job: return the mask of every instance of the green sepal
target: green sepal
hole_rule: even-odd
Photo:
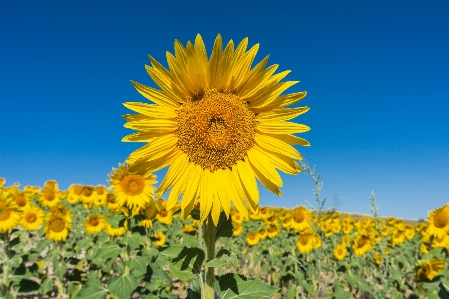
[[[272,296],[277,293],[280,289],[266,284],[258,280],[248,280],[245,276],[232,273],[229,273],[219,277],[219,283],[221,294],[221,299],[259,299]]]
[[[172,247],[161,248],[160,251],[161,254],[168,257],[169,261],[168,262],[170,270],[172,274],[182,280],[186,280],[190,279],[194,275],[199,275],[201,272],[201,266],[205,259],[205,255],[204,251],[196,247],[190,248],[183,246],[170,246]]]

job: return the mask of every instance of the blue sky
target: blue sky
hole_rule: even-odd
[[[315,164],[324,184],[322,195],[328,197],[328,204],[337,204],[337,210],[369,214],[369,194],[374,190],[381,215],[413,219],[426,218],[428,211],[449,202],[449,83],[449,2],[444,1],[194,1],[9,1],[1,0],[0,5],[0,86],[1,113],[0,122],[0,176],[5,177],[8,185],[18,182],[24,185],[41,185],[49,179],[58,180],[61,189],[67,189],[71,183],[98,185],[107,185],[107,174],[143,143],[122,143],[120,139],[134,131],[125,128],[122,114],[131,113],[122,102],[146,102],[131,85],[130,80],[156,87],[144,70],[149,54],[166,66],[165,51],[172,51],[175,38],[183,44],[201,34],[209,54],[216,36],[219,32],[226,43],[232,38],[236,43],[249,36],[249,47],[260,42],[260,48],[253,65],[270,53],[269,65],[280,64],[278,71],[292,70],[285,80],[301,80],[287,92],[307,91],[309,95],[299,104],[310,106],[310,111],[294,120],[312,127],[309,132],[299,135],[311,143],[310,147],[297,148],[311,167]],[[292,207],[313,201],[313,181],[301,172],[296,176],[281,175],[284,181],[283,194],[280,198],[261,187],[261,205]],[[157,173],[160,183],[164,170]]]

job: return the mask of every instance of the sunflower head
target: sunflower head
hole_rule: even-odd
[[[346,254],[347,249],[345,244],[337,244],[334,249],[334,257],[338,260],[343,260]]]
[[[43,210],[38,207],[32,206],[29,207],[23,211],[22,217],[20,221],[21,226],[26,230],[31,231],[37,230],[42,224],[44,220],[44,214]]]
[[[18,224],[21,217],[21,213],[19,211],[15,202],[16,201],[13,201],[11,197],[7,198],[3,199],[5,200],[0,200],[0,233],[3,233],[8,231],[12,229]]]
[[[303,158],[292,145],[310,145],[307,141],[292,134],[308,131],[309,127],[287,121],[308,111],[309,107],[285,108],[305,98],[305,91],[280,96],[287,89],[299,81],[280,82],[290,71],[286,71],[275,75],[277,64],[266,68],[268,56],[255,66],[250,68],[260,45],[256,45],[247,51],[248,41],[247,37],[234,49],[234,41],[230,41],[224,50],[221,35],[217,36],[209,59],[201,37],[198,33],[194,43],[188,42],[185,48],[179,41],[175,41],[175,56],[167,52],[168,70],[150,56],[151,66],[145,66],[149,75],[162,90],[156,89],[134,82],[134,88],[155,104],[133,103],[123,103],[126,107],[139,113],[123,116],[129,122],[124,126],[139,131],[126,137],[122,141],[143,142],[149,143],[132,153],[126,162],[134,164],[129,171],[136,174],[156,171],[169,166],[166,176],[156,193],[158,197],[171,189],[166,208],[170,210],[175,206],[178,199],[182,194],[182,218],[188,217],[200,193],[200,213],[201,221],[207,220],[210,213],[216,226],[222,209],[228,218],[232,201],[243,218],[248,219],[248,207],[253,213],[257,210],[259,198],[256,178],[268,189],[278,195],[283,184],[277,170],[293,175],[301,170],[296,161]],[[125,174],[122,170],[113,179],[122,181]],[[139,189],[137,180],[135,186],[128,183],[127,190]]]
[[[58,216],[53,216],[55,217],[50,217],[47,219],[45,231],[46,235],[47,238],[54,241],[62,241],[66,239],[68,235],[69,230],[71,227],[71,222],[68,222],[65,218]]]
[[[116,197],[116,201],[119,206],[126,206],[131,209],[136,207],[140,208],[144,208],[146,203],[148,203],[153,199],[155,187],[151,185],[156,183],[156,176],[148,172],[144,174],[131,173],[129,170],[131,166],[126,164],[119,164],[119,169],[113,168],[113,172],[108,176],[112,179],[108,181],[111,185],[110,189],[112,189],[113,193]]]
[[[84,227],[87,233],[93,234],[97,234],[101,232],[104,228],[106,224],[106,220],[105,220],[104,216],[103,216],[99,214],[92,214],[94,215],[89,215],[85,221],[84,222]]]
[[[429,224],[427,228],[427,232],[431,234],[440,238],[444,235],[449,231],[449,204],[447,204],[442,207],[438,208],[435,210],[431,212],[429,212],[428,218],[428,222]]]

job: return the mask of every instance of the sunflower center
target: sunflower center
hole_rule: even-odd
[[[27,201],[24,195],[20,194],[15,197],[15,200],[18,206],[21,207],[25,206],[27,203]]]
[[[107,197],[107,202],[110,203],[116,203],[116,200],[113,194],[108,194]]]
[[[51,220],[50,224],[49,226],[52,231],[57,233],[63,231],[65,228],[65,223],[62,219],[58,218]]]
[[[299,241],[301,244],[302,245],[304,246],[308,244],[309,240],[309,235],[305,234],[304,234],[300,236]]]
[[[33,213],[28,213],[27,215],[26,213],[25,219],[27,223],[34,223],[37,219],[37,215]]]
[[[45,194],[44,195],[45,199],[48,201],[53,201],[55,198],[56,197],[54,192],[50,190],[46,190]]]
[[[296,211],[293,216],[294,221],[298,223],[302,223],[305,219],[305,216],[303,212],[301,211]]]
[[[121,183],[122,188],[126,194],[131,195],[138,195],[142,193],[144,189],[144,180],[142,176],[138,175],[126,175],[123,179]]]
[[[268,232],[272,233],[276,231],[277,229],[278,228],[274,225],[270,225],[268,228]]]
[[[93,187],[88,186],[84,186],[83,189],[82,194],[87,197],[91,196],[93,192]]]
[[[156,205],[153,203],[151,203],[146,205],[143,213],[147,219],[152,219],[157,215],[158,211]]]
[[[100,223],[99,219],[97,218],[91,218],[89,221],[89,225],[95,227],[99,225]]]
[[[338,254],[341,255],[343,254],[343,249],[339,248],[337,251]]]
[[[214,90],[208,90],[193,99],[189,98],[183,105],[177,116],[178,126],[176,133],[178,137],[178,147],[187,154],[192,163],[199,164],[203,169],[207,168],[213,171],[216,169],[230,167],[247,155],[247,151],[254,146],[254,136],[256,132],[256,123],[255,116],[245,101],[241,100],[238,96],[232,93],[222,93]]]
[[[447,225],[449,224],[449,213],[445,213],[442,211],[436,215],[434,219],[434,223],[435,227],[439,228],[443,228]]]
[[[6,220],[9,219],[10,215],[11,215],[11,211],[6,205],[4,202],[0,201],[0,221]]]
[[[248,236],[249,239],[251,240],[255,240],[256,236],[254,233],[250,233]]]

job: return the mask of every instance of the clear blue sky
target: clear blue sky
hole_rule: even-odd
[[[308,91],[308,96],[299,104],[310,106],[310,111],[294,120],[312,127],[311,131],[299,135],[311,142],[311,147],[298,147],[300,152],[310,165],[316,164],[324,185],[322,195],[327,197],[330,204],[337,198],[337,210],[369,214],[369,193],[375,192],[381,215],[417,219],[426,217],[429,211],[449,202],[449,1],[244,1],[4,1],[0,2],[0,176],[5,177],[8,185],[18,182],[24,185],[42,185],[46,180],[56,179],[62,189],[67,189],[71,183],[107,185],[107,174],[143,143],[122,143],[121,138],[134,132],[123,127],[125,121],[120,115],[131,112],[121,104],[126,101],[145,102],[131,84],[131,80],[155,87],[144,68],[150,54],[166,66],[165,51],[173,52],[174,39],[179,39],[184,45],[201,33],[209,53],[218,32],[226,43],[232,38],[236,43],[249,36],[249,46],[261,43],[255,64],[270,53],[269,64],[280,64],[278,71],[292,70],[285,80],[301,80],[287,92]],[[313,182],[304,174],[290,176],[282,174],[284,185],[280,198],[262,188],[260,205],[293,207],[313,200]],[[166,170],[157,173],[160,182]]]

